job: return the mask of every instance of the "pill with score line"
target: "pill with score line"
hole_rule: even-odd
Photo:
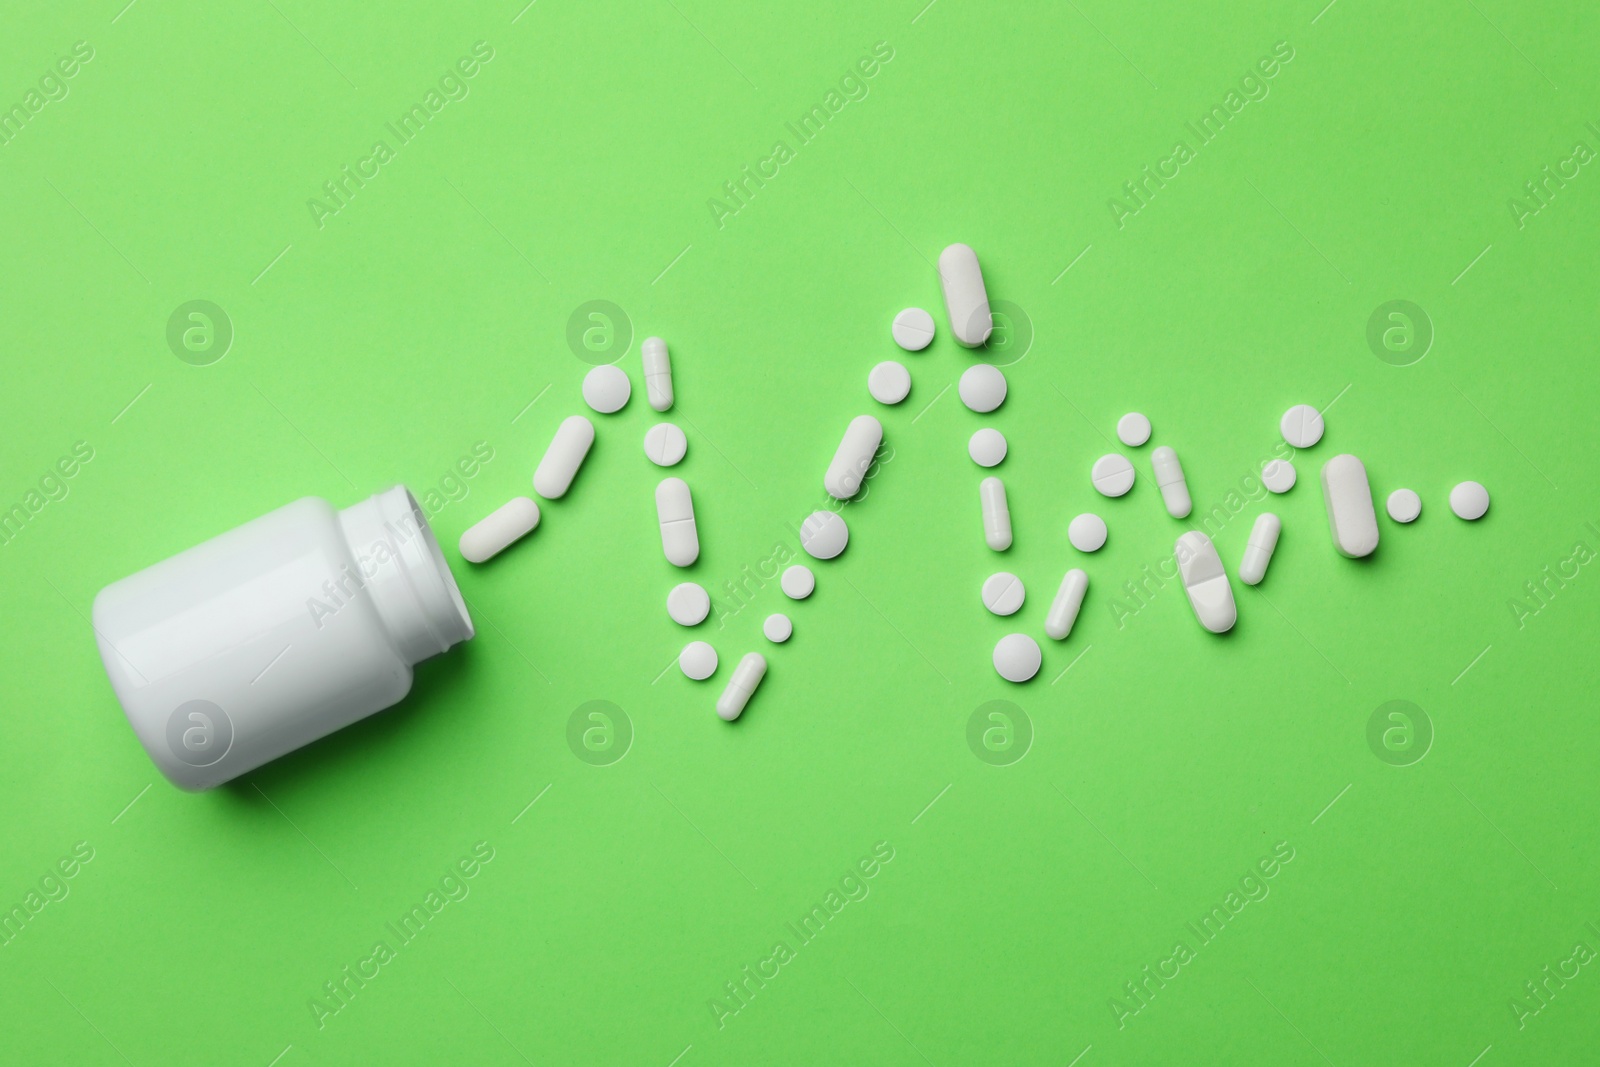
[[[534,472],[532,483],[539,495],[547,499],[557,499],[565,495],[594,442],[595,432],[592,422],[582,415],[573,415],[562,422]]]
[[[666,559],[676,567],[686,567],[698,560],[699,546],[692,497],[689,486],[681,478],[669,477],[660,482],[656,490],[656,501],[663,548]]]
[[[825,474],[824,487],[830,496],[839,500],[847,500],[859,493],[863,480],[883,439],[883,430],[880,421],[871,415],[860,415],[850,422]]]
[[[484,563],[536,528],[540,520],[540,511],[536,502],[530,498],[518,496],[512,499],[466,530],[460,537],[459,548],[462,556],[471,563]]]
[[[1190,531],[1180,535],[1175,544],[1175,557],[1183,584],[1196,618],[1206,630],[1218,634],[1230,631],[1237,619],[1237,609],[1227,575],[1214,544],[1208,536],[1198,531]]]
[[[993,328],[993,320],[980,265],[974,250],[966,244],[956,243],[947,247],[941,252],[938,263],[941,287],[952,332],[959,344],[968,348],[978,348],[987,343]]]

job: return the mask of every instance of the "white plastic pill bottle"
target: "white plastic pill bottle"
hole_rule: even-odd
[[[421,508],[405,486],[397,486],[341,511],[319,498],[303,498],[108,586],[94,599],[93,622],[102,662],[132,728],[162,773],[180,789],[209,789],[401,700],[412,687],[413,665],[475,635],[469,613]]]

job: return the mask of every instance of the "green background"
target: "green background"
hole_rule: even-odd
[[[1596,136],[1600,17],[1587,5],[1307,3],[815,3],[784,10],[711,0],[324,7],[296,0],[221,5],[108,0],[5,15],[0,105],[18,103],[81,40],[94,55],[0,150],[1,506],[21,504],[79,440],[94,454],[0,551],[4,603],[0,906],[20,904],[80,841],[94,856],[0,951],[4,1063],[990,1063],[1569,1064],[1593,1054],[1600,979],[1588,965],[1540,1004],[1523,987],[1600,937],[1600,870],[1594,856],[1597,531],[1596,206],[1600,180],[1586,165],[1519,221],[1510,201]],[[479,626],[477,639],[422,667],[407,702],[208,794],[184,795],[161,779],[121,718],[85,618],[101,586],[304,494],[347,505],[398,481],[426,494],[482,441],[494,454],[433,517]],[[696,685],[668,667],[687,636],[662,610],[676,573],[658,551],[637,341],[669,339],[703,549],[691,576],[716,592],[793,543],[847,419],[878,412],[891,450],[848,517],[852,544],[801,605],[752,580],[748,606],[702,628],[723,657],[716,679]],[[487,567],[461,564],[454,539],[528,480],[588,367],[565,340],[574,309],[599,298],[626,313],[635,392],[535,535]],[[1154,444],[1174,445],[1232,571],[1254,514],[1270,506],[1286,527],[1265,585],[1235,587],[1241,622],[1225,639],[1203,633],[1173,583],[1139,604],[1117,593],[1185,529],[1162,511],[1147,465]],[[992,298],[1009,302],[1006,405],[977,417],[945,390],[974,358],[949,338],[932,261],[953,240],[978,249]],[[1378,497],[1410,485],[1425,507],[1362,564],[1332,552],[1315,475],[1340,450],[1363,457]],[[468,887],[321,1027],[310,1003],[481,841],[494,851]],[[1294,52],[1252,101],[1120,227],[1109,204],[1282,41]],[[1278,446],[1277,417],[1296,402],[1333,406],[1287,497],[1227,503]],[[999,559],[982,545],[969,433],[1000,426],[1017,544]],[[1154,421],[1132,494],[1110,502],[1091,492],[1087,471],[1128,409]],[[168,347],[168,317],[196,298],[219,304],[235,333],[224,359],[195,367]],[[1435,336],[1421,361],[1396,367],[1367,344],[1368,318],[1396,298],[1421,306]],[[567,723],[591,699],[622,708],[632,748],[607,767],[576,758]],[[481,40],[494,56],[407,145],[385,130]],[[894,855],[809,944],[787,929],[876,846]],[[894,53],[809,144],[787,130],[879,43]],[[307,202],[382,138],[396,155],[320,229]],[[724,725],[711,708],[737,657],[765,647],[771,671],[741,722]],[[1188,930],[1277,847],[1293,855],[1209,944]],[[719,227],[707,202],[782,139],[795,157]],[[1081,621],[1066,643],[1041,640],[1050,594],[1074,564],[1092,577]],[[1019,628],[1047,645],[1040,677],[1018,688],[995,677],[992,643]],[[795,957],[721,1026],[710,1002],[782,939]],[[975,711],[1008,699],[1014,744],[985,763],[966,740]],[[978,585],[1001,566],[1024,578],[1030,600],[1012,621],[982,611]],[[941,334],[921,355],[894,349],[887,324],[906,305],[933,309]],[[911,399],[882,410],[865,395],[867,369],[891,357],[912,369]],[[1124,990],[1182,939],[1196,955],[1140,1009]],[[1413,741],[1368,742],[1368,721],[1389,700],[1412,701]],[[1067,520],[1092,508],[1111,524],[1106,549],[1083,558],[1065,543]],[[1480,479],[1495,502],[1477,525],[1448,514],[1449,487]],[[759,622],[776,609],[795,618],[789,646],[766,647]]]

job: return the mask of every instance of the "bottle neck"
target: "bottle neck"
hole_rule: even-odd
[[[396,486],[339,512],[339,520],[362,587],[406,661],[414,665],[474,636],[472,621],[442,552],[415,498],[402,486]]]

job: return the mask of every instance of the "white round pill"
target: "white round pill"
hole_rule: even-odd
[[[1420,515],[1421,501],[1419,494],[1410,489],[1401,488],[1394,491],[1387,498],[1386,509],[1391,519],[1402,524],[1412,522]]]
[[[668,422],[653,425],[644,437],[644,448],[647,458],[657,466],[668,467],[676,465],[685,457],[687,446],[687,440],[684,431],[676,425]]]
[[[703,641],[693,641],[680,652],[678,662],[685,676],[692,680],[700,681],[709,678],[716,671],[718,664],[718,655],[713,646]]]
[[[770,641],[774,643],[784,643],[791,637],[793,630],[792,622],[787,615],[780,613],[774,613],[766,618],[763,623],[763,634]]]
[[[1475,481],[1465,481],[1452,488],[1449,498],[1451,510],[1459,517],[1465,520],[1474,521],[1481,518],[1489,508],[1490,500],[1488,491],[1482,484]]]
[[[1070,543],[1081,552],[1089,553],[1097,551],[1104,545],[1107,539],[1107,525],[1101,517],[1092,513],[1086,513],[1076,516],[1069,525],[1068,538]]]
[[[1000,370],[990,364],[975,364],[962,373],[958,383],[958,394],[963,403],[974,412],[983,413],[991,412],[1000,406],[1006,397],[1007,387],[1006,379]]]
[[[1279,426],[1285,441],[1296,448],[1309,448],[1318,443],[1324,434],[1325,424],[1322,416],[1314,407],[1304,404],[1292,406],[1282,417]]]
[[[993,663],[996,670],[1003,678],[1014,683],[1025,683],[1037,674],[1042,661],[1040,646],[1033,638],[1024,634],[1014,633],[1001,638],[994,648]]]
[[[895,405],[903,401],[909,393],[911,386],[911,377],[907,368],[897,361],[884,361],[873,367],[868,376],[868,390],[874,399],[885,405]]]
[[[686,582],[676,585],[669,593],[667,599],[668,612],[673,621],[684,626],[694,626],[704,621],[709,612],[710,604],[709,594],[702,586],[693,582]]]
[[[606,414],[614,413],[626,405],[631,394],[631,384],[625,371],[614,365],[601,365],[593,368],[586,374],[582,386],[582,394],[585,401],[596,412]]]
[[[1008,449],[1007,440],[1001,431],[990,426],[975,431],[969,440],[969,456],[977,465],[987,468],[994,467],[1004,460]]]
[[[1150,420],[1145,415],[1136,412],[1126,414],[1118,421],[1116,430],[1119,441],[1130,447],[1140,447],[1149,440],[1152,430]]]
[[[926,348],[934,338],[935,326],[932,315],[924,309],[912,307],[905,309],[898,313],[893,321],[891,332],[895,343],[907,351],[919,351]]]
[[[1135,470],[1130,460],[1119,454],[1108,454],[1095,461],[1091,471],[1091,478],[1094,486],[1102,495],[1113,498],[1122,496],[1130,491],[1135,481]]]
[[[1297,482],[1297,471],[1291,462],[1282,459],[1270,461],[1262,467],[1261,480],[1267,489],[1276,494],[1287,493]]]
[[[1010,616],[1022,607],[1025,597],[1025,587],[1021,580],[1014,574],[1007,572],[998,572],[985,580],[982,586],[981,596],[984,606],[992,613],[998,616]]]
[[[783,573],[780,580],[780,586],[784,594],[794,600],[803,600],[810,596],[815,587],[815,577],[810,568],[802,564],[795,564],[787,568]]]
[[[848,542],[848,528],[842,517],[836,513],[828,511],[816,511],[805,520],[800,529],[801,547],[806,553],[819,560],[833,559],[845,550]]]

